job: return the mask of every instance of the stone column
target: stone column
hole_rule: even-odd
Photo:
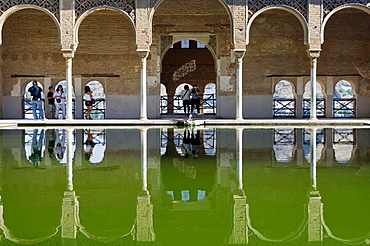
[[[310,76],[311,86],[311,92],[310,103],[311,101],[310,110],[310,120],[317,120],[316,111],[316,86],[317,80],[316,82],[317,66],[317,57],[313,56],[310,52],[311,64],[311,72]]]
[[[146,66],[147,58],[149,54],[149,50],[137,50],[138,53],[141,58],[142,67],[141,70],[141,86],[140,105],[140,120],[147,120],[147,83]]]
[[[303,118],[303,100],[304,86],[304,82],[303,77],[298,77],[297,80],[296,91],[297,95],[296,102],[296,118]]]
[[[73,105],[72,100],[73,85],[72,84],[72,60],[74,56],[74,51],[70,50],[63,50],[63,55],[66,60],[66,82],[67,86],[66,103],[66,120],[73,120],[72,105]]]
[[[242,107],[243,103],[242,96],[243,96],[242,91],[242,68],[243,58],[245,54],[245,50],[234,50],[234,53],[237,60],[236,75],[236,120],[243,120],[243,111]]]

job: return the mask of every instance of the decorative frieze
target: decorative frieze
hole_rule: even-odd
[[[248,10],[253,14],[257,12],[259,10],[266,7],[270,6],[281,5],[285,5],[294,8],[304,16],[306,16],[307,8],[307,0],[262,0],[264,1],[256,0],[249,0],[248,3]]]
[[[336,8],[344,5],[353,4],[362,4],[366,6],[370,2],[367,0],[350,0],[352,1],[346,0],[323,0],[323,10],[325,15],[327,14]]]
[[[96,1],[86,0],[76,0],[76,4],[75,6],[76,10],[76,14],[79,15],[83,14],[86,11],[92,8],[99,6],[105,5],[115,7],[120,9],[126,12],[134,21],[135,19],[135,0],[100,0]]]
[[[47,0],[49,1],[41,0],[9,0],[7,1],[0,1],[0,14],[1,14],[10,8],[15,6],[18,5],[29,4],[38,6],[44,8],[48,10],[56,16],[59,16],[59,0]]]

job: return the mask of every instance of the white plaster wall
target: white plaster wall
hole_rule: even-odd
[[[273,117],[272,109],[273,97],[272,95],[249,95],[247,96],[243,96],[243,118],[246,119],[269,119]]]
[[[357,98],[357,118],[366,118],[370,117],[370,97],[366,95],[359,95]]]
[[[2,99],[2,105],[3,119],[22,119],[22,98],[19,96],[15,97],[3,96]]]
[[[132,95],[107,95],[106,98],[107,102],[106,103],[106,119],[139,119],[140,117],[140,95],[130,96]]]
[[[217,118],[228,119],[235,119],[236,113],[236,97],[234,96],[218,96],[217,99],[217,107],[216,112]]]

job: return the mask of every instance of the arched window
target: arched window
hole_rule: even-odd
[[[165,85],[161,83],[160,86],[160,114],[167,114],[168,112],[168,108],[167,110],[168,104],[168,97],[167,90]]]
[[[89,86],[92,92],[92,96],[94,100],[93,107],[92,111],[90,116],[94,119],[105,119],[106,103],[106,98],[103,85],[98,81],[94,80],[87,83],[86,86]],[[85,104],[83,101],[83,112],[84,116],[87,112],[87,109]]]
[[[274,143],[273,147],[276,161],[280,163],[288,163],[292,161],[293,160],[296,147],[295,140],[295,132],[293,128],[288,128],[284,129],[275,129],[274,132]]]
[[[320,83],[316,82],[316,113],[318,117],[325,117],[325,98],[323,92],[322,87]],[[303,116],[305,117],[309,117],[310,115],[310,111],[311,99],[310,101],[311,93],[311,81],[310,81],[306,83],[305,90],[303,96]]]
[[[355,117],[356,100],[354,96],[354,92],[352,86],[348,81],[344,80],[339,80],[341,81],[337,82],[335,88],[333,98],[333,117],[351,118]]]
[[[62,85],[63,89],[64,93],[65,92],[67,98],[67,84],[66,80],[61,80],[63,81],[59,81],[56,85],[55,84],[54,91],[56,91],[58,86],[61,85]],[[76,109],[75,100],[75,95],[73,85],[72,88],[72,110],[73,118],[75,118],[75,107]],[[59,112],[59,115],[61,115],[61,112]],[[59,109],[60,111],[62,110],[60,109]]]
[[[280,80],[275,86],[275,91],[273,97],[273,117],[295,117],[295,98],[293,90],[293,87],[291,83],[285,80]]]
[[[205,86],[204,90],[203,99],[203,114],[216,114],[216,84],[214,83],[209,83]]]
[[[192,87],[190,84],[186,83],[183,83],[176,87],[175,94],[173,102],[174,106],[174,114],[184,114],[184,110],[183,103],[181,95],[181,93],[184,89],[185,85],[188,85],[189,87],[189,94]]]
[[[31,100],[31,95],[28,91],[29,88],[33,85],[32,82],[34,81],[31,81],[27,83],[24,88],[23,99],[23,104],[22,102],[23,108],[23,118],[26,119],[34,119],[33,114]],[[44,99],[45,97],[45,93],[44,89],[42,85],[39,81],[37,81],[37,85],[44,90],[43,91],[42,95]],[[44,108],[45,110],[45,106],[44,104]]]

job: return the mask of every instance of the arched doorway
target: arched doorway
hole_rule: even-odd
[[[93,107],[93,109],[91,113],[91,117],[94,119],[105,119],[106,105],[106,98],[103,85],[99,81],[95,80],[94,80],[87,83],[86,86],[89,86],[92,92],[92,96],[94,100]],[[87,109],[85,104],[83,101],[83,115],[87,114]]]
[[[273,117],[295,117],[296,100],[292,84],[289,81],[283,80],[278,81],[275,86],[275,91],[273,97]]]
[[[316,106],[317,116],[320,117],[325,117],[326,113],[326,109],[325,105],[326,105],[325,101],[325,97],[322,88],[321,84],[318,82],[316,82]],[[305,89],[303,95],[303,117],[310,117],[310,112],[311,98],[310,100],[311,94],[311,81],[310,81],[306,83]]]
[[[67,85],[66,80],[62,80],[60,81],[55,85],[54,90],[55,92],[60,84],[63,88],[63,92],[64,91],[66,95],[67,93]],[[73,118],[75,118],[76,104],[75,106],[76,99],[73,86],[72,87],[72,110]],[[59,115],[58,113],[59,116],[62,115],[62,109],[60,107],[59,111]],[[67,108],[67,105],[66,106]]]
[[[22,107],[23,105],[23,111],[22,109],[24,119],[34,119],[32,108],[31,97],[30,91],[29,93],[28,90],[32,85],[33,80],[32,80],[25,85],[24,89]],[[37,81],[37,85],[43,90],[42,93],[43,98],[45,98],[45,93],[44,89],[42,85],[39,81]],[[44,106],[44,111],[45,109],[45,104]]]
[[[354,91],[352,87],[351,83],[345,80],[341,80],[336,83],[336,84],[333,97],[333,117],[351,118],[355,117],[356,113],[356,100],[354,96]]]
[[[184,84],[193,85],[195,84],[199,87],[202,100],[201,101],[201,112],[215,115],[216,102],[208,103],[204,100],[205,92],[208,85],[212,84],[216,85],[216,73],[214,67],[214,59],[212,53],[207,49],[205,45],[200,42],[193,40],[182,40],[172,45],[163,57],[162,65],[161,82],[167,90],[167,107],[161,107],[161,115],[168,114],[170,115],[183,113],[182,104],[179,94],[182,89]],[[207,111],[203,111],[206,107]],[[166,105],[163,102],[162,105]]]

